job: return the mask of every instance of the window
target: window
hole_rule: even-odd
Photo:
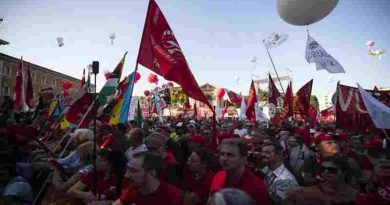
[[[8,85],[4,85],[3,88],[3,96],[9,96],[10,94],[10,89]]]
[[[6,75],[10,75],[11,74],[11,70],[9,66],[5,66],[3,69],[3,74]]]
[[[41,82],[45,84],[46,82],[46,78],[43,74],[41,80],[43,81]]]
[[[56,84],[56,79],[53,78],[52,81],[52,85],[55,86]]]

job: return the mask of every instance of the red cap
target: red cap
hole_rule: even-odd
[[[321,143],[323,141],[330,140],[335,137],[332,136],[327,134],[322,134],[318,135],[315,139],[315,144],[317,145]]]
[[[207,143],[207,140],[203,135],[197,134],[193,135],[191,135],[188,137],[188,141],[196,142],[201,144],[204,145]]]

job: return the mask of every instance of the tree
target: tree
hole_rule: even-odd
[[[315,95],[311,95],[310,100],[310,104],[314,106],[318,111],[319,109],[319,103],[318,99]]]

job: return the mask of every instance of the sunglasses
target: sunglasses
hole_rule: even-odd
[[[321,166],[320,169],[321,167],[321,172],[327,172],[333,174],[337,174],[337,173],[339,169],[334,167]]]

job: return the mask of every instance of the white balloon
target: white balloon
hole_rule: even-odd
[[[63,37],[57,37],[57,43],[59,47],[62,47],[64,45],[64,41]]]
[[[113,45],[113,42],[116,37],[115,33],[111,34],[110,34],[109,38],[111,39],[111,45]]]
[[[252,56],[250,61],[253,63],[255,63],[257,61],[257,57],[256,56]]]
[[[325,17],[337,6],[338,0],[277,0],[277,8],[279,16],[285,21],[290,24],[295,25],[309,25],[318,21],[319,21]]]

